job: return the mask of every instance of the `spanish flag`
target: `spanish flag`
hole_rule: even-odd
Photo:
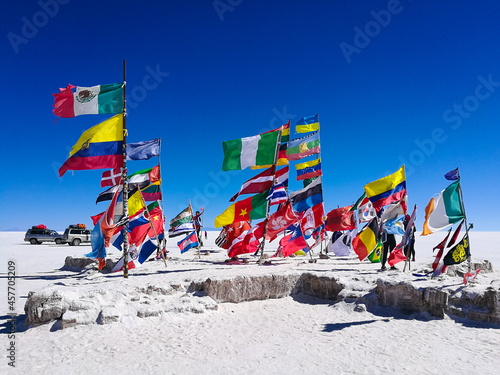
[[[58,171],[61,178],[67,170],[90,170],[88,169],[118,168],[123,166],[123,114],[118,114],[103,122],[85,131],[80,137],[78,141],[72,148],[69,157]]]

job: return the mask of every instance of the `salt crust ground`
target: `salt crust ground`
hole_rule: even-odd
[[[441,320],[422,315],[409,316],[380,308],[376,311],[354,311],[354,305],[342,302],[336,304],[299,296],[272,300],[219,305],[218,310],[201,314],[185,313],[168,313],[148,318],[126,318],[120,323],[80,326],[51,332],[52,325],[45,325],[25,330],[19,318],[16,336],[16,369],[9,368],[6,356],[1,356],[0,365],[2,373],[45,374],[67,373],[74,374],[146,374],[155,373],[178,374],[376,374],[405,372],[416,374],[471,373],[496,374],[500,363],[498,352],[500,327],[467,322],[459,322],[446,318]],[[90,250],[88,246],[74,247],[51,245],[27,245],[22,242],[24,233],[4,232],[0,234],[0,254],[3,260],[0,269],[2,312],[2,350],[5,354],[9,346],[7,306],[7,262],[14,259],[18,277],[16,285],[17,300],[16,312],[22,315],[26,296],[30,290],[41,290],[59,285],[77,285],[82,288],[110,287],[117,288],[122,284],[146,285],[165,278],[172,281],[213,277],[235,277],[239,275],[265,274],[278,269],[285,271],[313,270],[338,273],[343,279],[361,282],[380,276],[377,265],[358,262],[354,256],[342,259],[319,260],[315,263],[308,263],[308,257],[274,261],[268,266],[257,266],[251,255],[249,265],[226,265],[224,252],[216,250],[212,243],[218,233],[210,232],[206,248],[212,250],[209,255],[198,256],[194,251],[180,256],[172,240],[167,268],[160,262],[148,262],[144,267],[131,271],[129,279],[125,280],[118,275],[103,275],[91,270],[78,273],[59,270],[67,255],[80,256]],[[492,274],[480,274],[471,288],[484,288],[500,279],[500,233],[471,233],[472,258],[491,260],[496,271]],[[425,268],[432,261],[432,248],[443,236],[437,235],[417,238],[417,262],[412,265],[413,271]],[[387,277],[411,281],[416,278],[408,272],[394,272]],[[457,284],[461,281],[447,276],[439,280],[423,281],[427,283]]]

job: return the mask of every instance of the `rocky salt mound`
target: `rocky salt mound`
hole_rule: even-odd
[[[94,262],[86,258],[67,258],[63,269],[77,272],[76,277],[29,293],[25,307],[26,325],[33,326],[48,323],[57,329],[79,325],[116,323],[132,318],[154,317],[166,313],[199,313],[217,309],[220,303],[234,303],[290,296],[299,298],[303,295],[315,297],[335,303],[340,301],[355,304],[357,309],[375,311],[380,307],[390,307],[396,313],[403,312],[408,314],[421,313],[440,318],[447,316],[452,318],[500,324],[500,276],[493,272],[490,262],[479,260],[472,263],[472,271],[481,268],[480,277],[465,287],[462,281],[467,265],[449,267],[447,273],[436,279],[414,276],[418,273],[423,274],[430,270],[430,264],[420,265],[411,272],[394,271],[379,273],[372,263],[361,263],[352,257],[322,259],[315,263],[293,259],[274,259],[266,265],[257,265],[254,259],[230,265],[221,258],[209,259],[195,256],[190,259],[169,259],[167,268],[160,262],[147,262],[142,268],[132,271],[128,279],[123,279],[122,274],[98,273]],[[109,259],[106,269],[110,270],[114,262]]]

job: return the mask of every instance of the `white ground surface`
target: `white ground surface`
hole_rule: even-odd
[[[471,374],[497,374],[500,367],[500,327],[455,321],[448,318],[441,320],[425,316],[407,316],[383,309],[373,312],[355,311],[353,305],[342,302],[335,304],[303,297],[219,305],[218,310],[201,313],[165,313],[158,317],[142,318],[128,318],[119,323],[80,326],[54,331],[51,324],[25,329],[21,325],[13,338],[9,338],[8,272],[8,261],[16,262],[16,313],[23,314],[27,294],[31,290],[42,290],[58,285],[76,285],[82,288],[119,286],[124,283],[141,284],[164,278],[183,280],[187,278],[231,277],[269,272],[270,267],[282,270],[320,269],[337,271],[346,279],[357,280],[379,276],[377,264],[359,263],[355,255],[343,260],[320,260],[313,264],[306,262],[310,258],[276,259],[271,266],[258,266],[250,255],[250,264],[226,265],[224,251],[215,249],[214,240],[218,233],[210,232],[206,247],[212,253],[199,257],[194,250],[180,256],[173,240],[169,242],[170,256],[167,268],[160,262],[147,262],[142,268],[131,270],[128,280],[109,275],[60,271],[66,255],[81,256],[90,250],[89,246],[72,247],[52,244],[32,245],[23,243],[24,232],[0,232],[0,301],[1,346],[0,373],[39,374],[329,374]],[[472,258],[491,260],[495,274],[478,274],[475,287],[497,285],[500,278],[500,232],[471,233]],[[416,239],[417,262],[412,264],[412,269],[417,271],[432,261],[432,248],[445,236],[441,233]],[[8,365],[11,340],[15,347],[15,369]],[[412,280],[415,276],[400,271],[394,277]],[[445,277],[433,283],[456,283],[461,281]],[[273,246],[268,246],[270,256]]]

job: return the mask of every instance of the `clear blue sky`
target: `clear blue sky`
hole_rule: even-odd
[[[100,189],[101,170],[69,172],[61,179],[56,172],[83,131],[109,117],[89,115],[56,121],[52,112],[53,94],[70,83],[81,87],[122,81],[122,60],[127,59],[128,126],[130,142],[162,137],[161,164],[166,215],[169,220],[191,201],[195,210],[205,206],[205,227],[213,227],[214,218],[229,206],[229,199],[255,171],[222,172],[222,141],[250,136],[278,126],[290,119],[293,125],[301,116],[320,115],[325,210],[351,204],[363,193],[363,185],[393,172],[406,163],[409,205],[418,204],[417,228],[422,228],[424,209],[431,197],[448,186],[443,175],[453,168],[460,167],[466,214],[478,231],[498,231],[500,153],[498,144],[500,115],[500,29],[498,25],[499,1],[346,1],[237,1],[112,1],[44,0],[40,2],[8,1],[0,5],[1,48],[2,120],[3,182],[0,187],[1,211],[0,230],[23,230],[40,223],[59,230],[74,222],[91,225],[90,216],[106,210],[106,203],[94,204]],[[130,172],[155,165],[156,159],[128,163]],[[290,179],[291,191],[301,187],[292,169]]]

